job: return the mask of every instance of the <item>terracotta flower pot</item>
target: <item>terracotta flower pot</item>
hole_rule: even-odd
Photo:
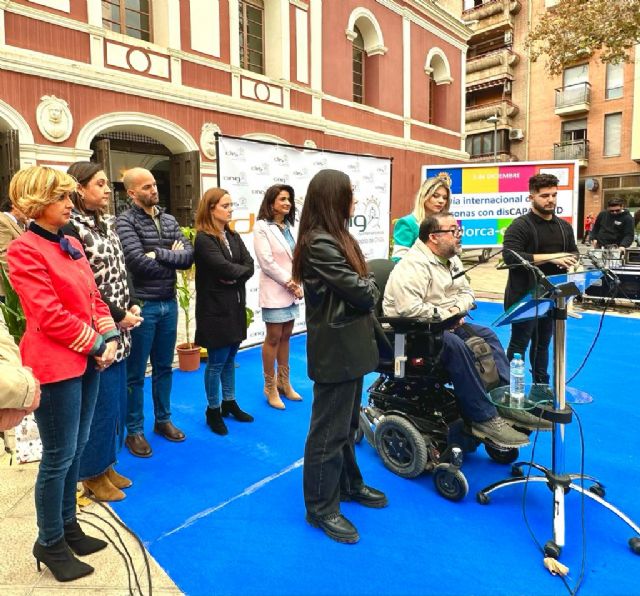
[[[176,348],[178,355],[179,369],[182,371],[189,372],[198,370],[200,365],[200,346],[185,343],[183,344],[179,344]]]

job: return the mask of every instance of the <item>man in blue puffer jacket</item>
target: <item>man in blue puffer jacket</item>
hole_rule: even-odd
[[[126,191],[132,202],[132,207],[117,217],[116,229],[123,247],[127,268],[132,278],[135,296],[141,301],[143,322],[139,327],[132,329],[132,348],[127,364],[128,408],[126,446],[133,455],[140,457],[151,457],[152,450],[144,435],[143,388],[147,361],[151,355],[152,373],[152,391],[155,419],[154,432],[171,441],[178,442],[185,440],[185,434],[171,422],[170,397],[172,382],[172,366],[176,340],[178,311],[176,297],[176,270],[188,269],[193,263],[193,246],[183,235],[176,219],[158,206],[158,189],[152,173],[142,168],[133,168],[124,173],[123,181]]]

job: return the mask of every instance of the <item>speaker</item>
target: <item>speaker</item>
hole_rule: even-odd
[[[640,302],[640,270],[635,271],[623,270],[613,270],[620,282],[618,287],[614,289],[611,280],[605,277],[602,278],[586,289],[585,295],[595,297],[613,297],[619,299],[626,299]]]

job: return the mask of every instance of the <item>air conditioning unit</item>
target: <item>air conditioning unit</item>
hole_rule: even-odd
[[[521,140],[524,138],[524,134],[522,129],[512,129],[510,130],[509,131],[509,140]]]

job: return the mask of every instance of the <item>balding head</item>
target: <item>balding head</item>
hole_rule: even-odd
[[[149,170],[139,167],[128,169],[124,174],[123,181],[127,194],[135,204],[143,209],[151,215],[155,206],[159,200],[156,182],[154,176]]]

